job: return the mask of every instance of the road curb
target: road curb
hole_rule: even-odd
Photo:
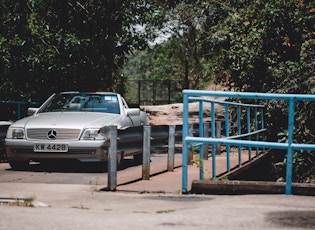
[[[272,182],[250,181],[241,181],[237,180],[231,181],[221,181],[193,180],[191,189],[189,193],[197,194],[230,195],[253,194],[285,194],[285,182]],[[296,195],[315,196],[315,184],[297,183],[292,183],[292,194]]]

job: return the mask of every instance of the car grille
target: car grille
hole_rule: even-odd
[[[48,138],[48,132],[52,130],[55,130],[57,133],[55,140],[75,140],[79,139],[80,131],[80,129],[56,129],[47,128],[43,129],[28,129],[27,132],[27,138],[30,139],[43,140],[47,140]]]

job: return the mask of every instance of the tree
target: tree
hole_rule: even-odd
[[[275,1],[267,2],[256,0],[258,1],[231,1],[225,9],[228,16],[222,23],[209,29],[210,47],[218,47],[220,58],[212,57],[217,63],[215,74],[218,81],[222,82],[234,90],[276,93],[296,93],[315,94],[314,79],[314,31],[314,6],[311,1]],[[307,103],[297,103],[296,107],[295,136],[295,141],[299,143],[314,143],[315,113],[315,103],[305,102]],[[268,104],[267,117],[266,121],[269,125],[268,130],[268,139],[286,141],[288,105],[283,102],[275,101]],[[299,181],[307,175],[314,175],[314,152],[295,152],[295,180]]]
[[[159,12],[160,17],[165,18],[161,20],[163,26],[158,28],[162,31],[166,33],[169,38],[165,42],[154,44],[151,48],[147,50],[147,61],[139,69],[146,68],[146,71],[141,71],[148,75],[149,73],[151,79],[172,80],[176,79],[187,83],[182,86],[184,88],[189,86],[196,89],[201,88],[203,83],[210,80],[209,76],[210,76],[208,65],[206,58],[206,52],[202,46],[205,34],[203,28],[207,18],[203,9],[204,3],[201,1],[179,1],[175,3],[173,1],[170,5],[171,7]],[[150,67],[148,68],[144,67],[149,63]],[[139,54],[143,57],[143,53]]]
[[[291,0],[287,1],[263,1],[259,0],[249,1],[244,0],[230,1],[211,0],[207,1],[196,1],[185,0],[176,3],[171,10],[164,14],[173,23],[172,30],[172,37],[164,44],[159,45],[153,48],[156,53],[155,64],[162,60],[168,72],[159,72],[161,79],[172,74],[182,80],[185,76],[185,63],[188,63],[189,75],[189,80],[194,83],[193,88],[199,88],[204,81],[215,80],[236,91],[248,91],[257,92],[315,94],[314,69],[314,16],[315,10],[313,2],[308,0],[298,1]],[[315,133],[315,103],[297,103],[295,129],[295,136],[296,142],[305,143],[314,143]],[[277,101],[268,103],[267,117],[266,122],[268,126],[268,141],[286,140],[287,118],[287,104]],[[314,152],[298,152],[294,158],[304,166],[299,168],[298,176],[304,174],[303,170],[310,170],[314,164]]]
[[[48,0],[15,2],[0,0],[2,26],[0,28],[2,32],[0,36],[0,51],[2,57],[0,61],[1,70],[0,75],[2,84],[0,90],[1,99],[26,100],[32,100],[41,101],[54,91],[75,90],[92,91],[113,89],[119,81],[120,76],[119,71],[127,56],[134,50],[146,47],[146,37],[143,32],[136,27],[151,22],[151,13],[156,10],[155,4],[138,0],[134,1],[109,0],[103,1],[99,0],[87,1],[68,0],[64,1]]]

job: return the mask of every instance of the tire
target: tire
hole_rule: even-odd
[[[119,168],[123,167],[124,159],[124,152],[117,152],[117,168]]]
[[[91,163],[84,163],[88,165],[89,165],[90,170],[93,172],[99,172],[103,173],[108,171],[108,162],[95,162]]]
[[[21,171],[23,170],[27,170],[29,167],[29,161],[9,161],[9,163],[12,169]]]

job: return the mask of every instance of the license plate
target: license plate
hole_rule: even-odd
[[[34,152],[68,152],[68,145],[64,144],[34,144],[33,148]]]

